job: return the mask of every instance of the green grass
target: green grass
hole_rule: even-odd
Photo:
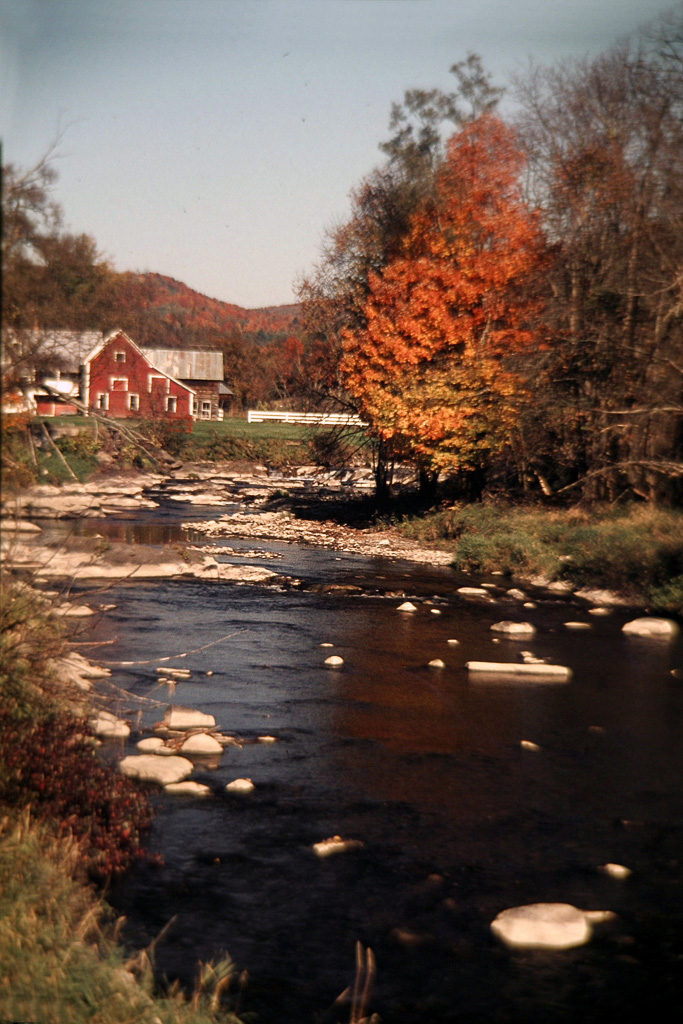
[[[518,577],[542,576],[550,580],[564,580],[575,586],[611,589],[634,601],[661,612],[683,616],[683,512],[638,505],[623,508],[604,507],[588,510],[577,508],[561,510],[507,506],[501,502],[447,506],[426,515],[405,520],[400,527],[405,534],[419,540],[434,543],[452,552],[454,566],[465,571],[484,573],[499,571]]]
[[[143,954],[127,965],[122,948],[117,944],[117,931],[109,907],[73,875],[78,854],[72,841],[55,839],[47,828],[32,821],[28,812],[6,815],[0,823],[0,1020],[33,1021],[43,1024],[201,1024],[237,1022],[238,1018],[221,1005],[221,997],[236,979],[233,966],[228,957],[215,966],[204,966],[201,988],[188,1000],[178,993],[155,993],[150,961]]]
[[[246,418],[231,417],[221,421],[195,421],[191,433],[174,429],[165,421],[142,421],[131,418],[121,422],[126,428],[160,444],[176,458],[186,461],[247,461],[264,463],[279,468],[319,462],[321,456],[334,464],[343,460],[347,445],[333,432],[305,425],[270,422],[249,424]],[[79,479],[86,479],[98,467],[93,452],[88,450],[94,429],[94,420],[79,416],[63,416],[45,419],[46,423],[59,427],[72,427],[81,431],[80,442],[67,437],[58,440],[58,444]],[[39,452],[38,476],[57,483],[71,478],[56,454]],[[125,443],[119,459],[123,466],[135,464],[135,450]],[[28,463],[28,449],[22,461]],[[100,437],[107,430],[100,426]]]

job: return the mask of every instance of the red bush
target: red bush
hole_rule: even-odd
[[[56,714],[37,721],[17,721],[6,715],[0,715],[0,799],[11,805],[31,805],[35,813],[56,823],[61,832],[71,834],[79,841],[82,865],[93,880],[101,881],[124,872],[136,858],[147,856],[141,845],[140,834],[151,822],[152,812],[148,798],[136,785],[99,761],[86,722],[67,715]]]

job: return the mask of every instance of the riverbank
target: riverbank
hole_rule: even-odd
[[[0,1019],[49,1023],[112,1024],[134,1020],[144,1024],[236,1024],[238,1018],[220,1003],[235,970],[229,959],[206,967],[192,1001],[173,993],[159,993],[147,953],[128,959],[117,941],[120,925],[91,882],[103,883],[141,856],[144,831],[152,817],[146,794],[114,769],[99,762],[89,720],[102,702],[96,684],[110,674],[73,650],[68,623],[53,596],[48,597],[3,573],[1,602],[0,737]]]
[[[435,510],[411,510],[404,497],[388,509],[377,507],[371,494],[371,473],[367,467],[343,472],[328,471],[312,465],[299,467],[291,477],[269,473],[264,465],[251,463],[188,463],[163,474],[135,473],[101,475],[86,483],[30,486],[3,503],[3,551],[14,565],[48,579],[108,579],[189,576],[258,583],[278,577],[271,569],[217,563],[210,546],[183,542],[158,548],[78,538],[66,544],[44,544],[40,525],[51,520],[94,519],[169,506],[202,510],[204,519],[188,514],[188,526],[211,539],[230,537],[320,546],[361,555],[445,565],[473,574],[502,574],[516,580],[574,590],[602,591],[651,611],[683,616],[683,512],[644,505],[557,509],[540,506],[516,506],[499,500],[474,504],[444,503]],[[220,514],[208,519],[208,509]]]

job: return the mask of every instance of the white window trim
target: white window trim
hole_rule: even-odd
[[[110,376],[109,381],[109,386],[110,392],[115,391],[115,383],[125,383],[125,392],[129,391],[128,390],[128,377],[118,377]]]
[[[152,392],[153,382],[155,380],[160,380],[165,381],[166,389],[167,394],[170,389],[170,379],[166,375],[160,374],[148,373],[148,392],[151,393]]]
[[[171,412],[178,413],[178,396],[174,395],[167,395],[166,400],[165,407],[167,412]],[[174,407],[172,410],[169,406],[172,401],[174,403]]]
[[[108,411],[109,407],[109,396],[108,392],[96,392],[96,408],[102,411]],[[101,400],[104,399],[104,402]]]
[[[125,350],[115,350],[114,355],[114,361],[117,363],[122,362],[120,363],[126,362],[126,354]]]
[[[140,407],[140,398],[139,394],[128,392],[128,406],[129,410],[134,411],[139,411]],[[134,408],[132,403],[134,399],[137,403]]]

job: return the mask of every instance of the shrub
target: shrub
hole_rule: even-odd
[[[87,723],[60,706],[58,690],[51,677],[48,659],[61,651],[60,629],[38,596],[27,587],[4,578],[0,614],[2,629],[2,664],[0,670],[0,801],[11,808],[32,805],[41,818],[51,821],[59,834],[68,834],[78,839],[82,865],[93,879],[100,881],[125,871],[135,858],[143,855],[139,834],[151,821],[151,807],[145,793],[113,769],[102,764],[97,757]]]
[[[18,721],[8,714],[0,712],[0,798],[5,804],[16,807],[30,805],[39,816],[56,824],[59,833],[73,836],[79,843],[80,862],[91,878],[98,881],[123,873],[135,859],[143,855],[139,833],[150,824],[152,815],[148,799],[135,785],[98,760],[86,722],[64,713],[51,715],[36,722],[26,719]]]

